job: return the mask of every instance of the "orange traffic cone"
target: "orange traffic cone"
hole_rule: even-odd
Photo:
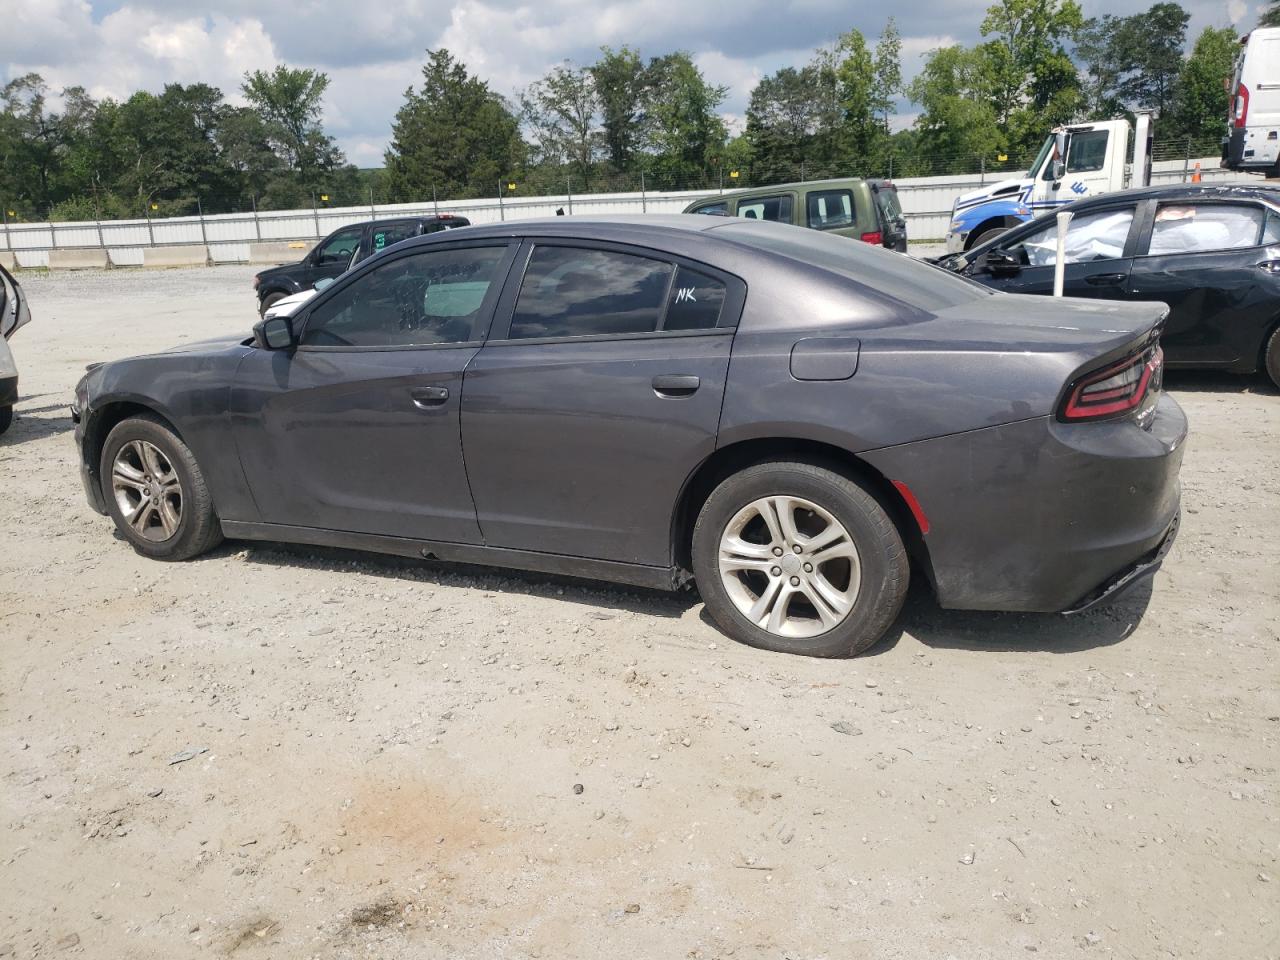
[[[1196,161],[1191,178],[1191,183],[1198,183],[1202,182],[1201,164]]]

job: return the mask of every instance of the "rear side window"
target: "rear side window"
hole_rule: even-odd
[[[371,237],[372,252],[377,252],[399,241],[418,235],[418,223],[393,223],[385,225],[376,225],[372,228]]]
[[[532,253],[520,289],[510,328],[510,339],[631,334],[656,331],[673,275],[672,263],[606,250],[538,245]]]
[[[845,190],[811,192],[807,198],[807,223],[810,228],[822,230],[852,227],[854,223],[854,203],[851,191]]]
[[[1104,169],[1109,131],[1099,130],[1083,132],[1072,135],[1069,145],[1066,168],[1068,173],[1078,173],[1099,171]]]
[[[739,217],[785,223],[793,223],[793,201],[791,195],[781,195],[773,197],[766,197],[739,201],[736,212]]]
[[[1268,212],[1262,243],[1265,245],[1280,243],[1280,215],[1273,212]]]
[[[508,248],[502,246],[427,251],[389,261],[355,280],[312,311],[301,340],[303,346],[386,347],[460,343],[479,338],[478,325],[486,295],[495,280]]]
[[[726,295],[726,286],[719,280],[683,266],[679,266],[671,291],[662,329],[672,331],[706,329],[714,328],[718,325]]]
[[[695,214],[722,216],[727,216],[728,206],[727,200],[714,203],[705,204],[690,211]]]
[[[1149,250],[1150,255],[1165,255],[1231,249],[1254,246],[1260,242],[1264,221],[1264,211],[1258,207],[1241,204],[1187,204],[1169,203],[1160,205],[1157,210]]]

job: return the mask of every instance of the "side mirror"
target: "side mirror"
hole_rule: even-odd
[[[993,276],[1012,276],[1021,272],[1022,265],[1019,255],[1011,250],[1003,249],[996,249],[988,253],[986,257],[986,266]]]
[[[1055,181],[1060,181],[1064,178],[1066,171],[1066,164],[1061,160],[1054,160],[1052,164],[1052,179]]]
[[[268,350],[288,350],[297,344],[293,329],[292,318],[287,316],[277,316],[265,319],[256,324],[253,329],[255,345],[261,349]]]

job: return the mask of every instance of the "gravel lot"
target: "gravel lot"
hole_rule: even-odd
[[[1167,384],[1190,414],[1193,433],[1184,468],[1184,528],[1165,568],[1146,592],[1083,618],[943,612],[917,590],[890,639],[854,662],[805,661],[736,646],[711,627],[696,600],[533,575],[399,561],[344,552],[229,543],[199,562],[168,566],[138,558],[83,501],[66,407],[84,364],[241,329],[255,320],[248,267],[22,277],[36,319],[12,341],[22,378],[17,421],[0,443],[0,771],[0,957],[339,957],[986,958],[1078,956],[1256,958],[1280,956],[1280,541],[1280,397],[1258,380],[1181,374]]]

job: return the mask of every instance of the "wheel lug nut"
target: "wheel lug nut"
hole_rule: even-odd
[[[803,567],[805,573],[810,573],[813,571],[813,565],[810,563],[805,563]]]
[[[790,579],[790,584],[794,587],[800,586],[800,578],[796,576],[792,576]]]
[[[776,577],[780,576],[782,572],[780,567],[775,566],[772,567],[770,572],[772,576]]]
[[[793,547],[795,554],[799,554],[803,551],[801,545],[797,544]]]
[[[772,551],[774,556],[779,556],[783,555],[784,550],[780,547],[774,547]]]

